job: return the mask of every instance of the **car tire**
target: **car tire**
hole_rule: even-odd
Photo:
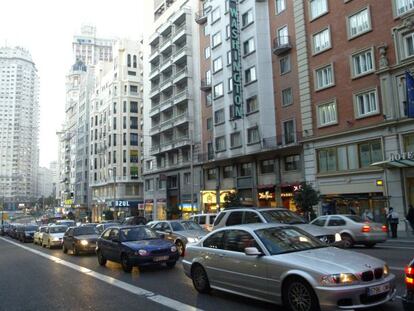
[[[50,240],[48,240],[47,248],[51,249],[51,247]]]
[[[79,251],[76,246],[77,245],[73,245],[72,251],[73,249],[73,254],[74,256],[78,256],[79,255]]]
[[[174,262],[166,262],[166,266],[171,269],[175,267],[176,263],[176,261],[172,261]]]
[[[185,251],[185,247],[183,243],[181,243],[183,242],[179,240],[175,242],[175,244],[177,248],[179,256],[184,256]]]
[[[107,261],[107,259],[105,258],[100,250],[98,250],[97,255],[98,262],[100,266],[105,266]]]
[[[366,243],[365,246],[367,248],[371,248],[375,247],[376,243]]]
[[[343,248],[352,248],[354,244],[354,240],[352,238],[349,234],[342,234],[341,236]]]
[[[191,276],[193,283],[194,288],[199,292],[202,293],[208,293],[212,290],[211,289],[207,274],[203,267],[199,264],[197,264],[192,267],[191,272]]]
[[[288,279],[284,285],[283,284],[282,293],[283,303],[287,310],[294,311],[315,311],[320,310],[319,302],[317,297],[313,289],[306,280],[299,277],[293,277]]]
[[[63,253],[67,254],[68,250],[64,244],[63,243],[62,248]]]
[[[129,260],[128,256],[125,254],[124,253],[121,257],[121,265],[124,272],[129,273],[131,272],[133,267]]]

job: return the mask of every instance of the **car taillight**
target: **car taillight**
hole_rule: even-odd
[[[405,281],[406,285],[414,285],[414,267],[406,266],[405,268],[405,272],[406,276],[405,277]]]
[[[361,230],[361,232],[366,232],[364,233],[369,232],[371,231],[371,227],[368,225],[364,225]]]
[[[386,225],[382,225],[381,229],[383,233],[384,232],[388,232],[388,229]]]
[[[406,266],[405,268],[405,272],[407,276],[414,276],[414,268],[409,266]]]

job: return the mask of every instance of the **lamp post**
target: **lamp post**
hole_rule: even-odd
[[[118,218],[116,212],[116,168],[114,167],[115,168],[110,168],[107,170],[112,172],[113,180],[113,184],[114,190],[113,194],[114,202],[114,209],[116,217],[116,219]]]

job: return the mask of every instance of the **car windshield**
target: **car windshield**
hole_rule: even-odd
[[[49,227],[49,233],[64,233],[67,229],[67,227],[65,226],[55,226],[53,227]]]
[[[26,226],[24,230],[27,231],[35,231],[39,228],[36,226]]]
[[[184,230],[203,230],[203,229],[200,225],[195,223],[196,222],[190,221],[183,221],[182,223],[181,221],[181,225],[186,229]]]
[[[133,228],[129,228],[121,229],[121,241],[135,241],[142,240],[155,239],[159,238],[156,232],[151,229],[147,227],[135,227]]]
[[[287,210],[267,210],[265,211],[261,211],[261,213],[268,223],[274,223],[293,224],[304,224],[306,223],[303,219],[292,212]]]
[[[75,227],[74,234],[75,235],[91,235],[96,234],[96,228],[92,226],[84,226],[76,228]]]
[[[301,230],[296,228],[283,228],[269,228],[257,230],[255,232],[267,249],[271,255],[275,255],[306,250],[318,248],[327,247],[327,245],[323,243]]]
[[[105,229],[111,227],[119,225],[118,223],[104,223],[103,226]]]
[[[361,216],[353,215],[347,215],[346,217],[350,219],[355,222],[360,223],[362,223],[367,222],[360,217]]]

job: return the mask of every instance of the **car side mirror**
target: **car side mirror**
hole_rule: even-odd
[[[160,239],[164,239],[165,238],[165,234],[159,234],[159,237]]]
[[[262,256],[263,254],[263,253],[259,251],[256,247],[246,247],[245,250],[245,254],[248,256]]]

